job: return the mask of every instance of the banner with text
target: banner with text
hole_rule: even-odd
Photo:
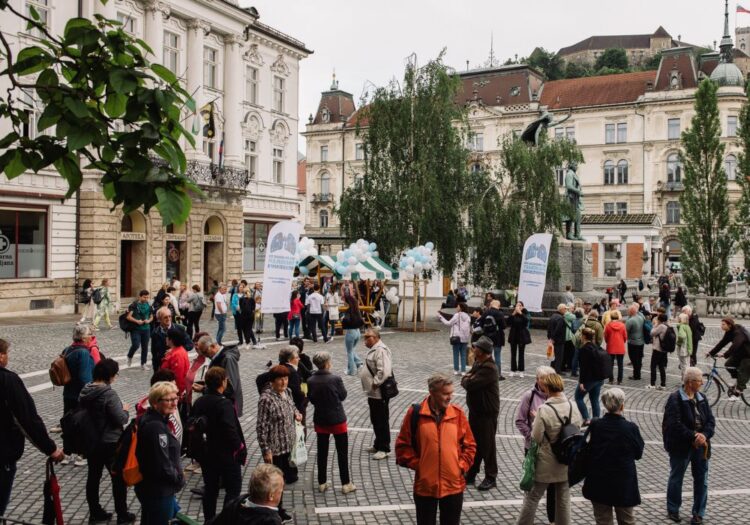
[[[296,251],[302,226],[299,222],[289,221],[281,221],[272,227],[267,240],[267,253],[265,258],[263,288],[263,296],[261,306],[261,312],[268,313],[288,312],[290,308],[290,301],[291,285],[296,264]]]
[[[527,239],[524,246],[518,289],[518,298],[529,312],[542,312],[542,300],[545,287],[547,267],[552,239],[552,234],[534,234]]]

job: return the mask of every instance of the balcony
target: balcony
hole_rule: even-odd
[[[666,182],[665,185],[665,191],[684,191],[684,184],[680,181],[674,181],[672,182]]]
[[[334,197],[332,193],[314,193],[312,195],[311,202],[314,204],[326,204],[334,202]]]
[[[213,190],[217,190],[225,192],[243,194],[247,193],[247,186],[252,178],[247,169],[228,167],[220,167],[219,165],[196,160],[187,160],[185,176],[203,189]],[[168,163],[159,157],[151,157],[154,164],[158,166],[163,166]]]

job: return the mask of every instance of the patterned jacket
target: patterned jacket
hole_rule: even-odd
[[[264,390],[259,399],[256,430],[258,442],[262,453],[270,451],[272,455],[276,456],[291,452],[296,435],[295,428],[295,417],[298,413],[288,389],[279,395],[272,387]]]

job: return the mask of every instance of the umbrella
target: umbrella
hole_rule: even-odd
[[[47,460],[46,469],[46,477],[43,490],[44,504],[44,510],[42,523],[46,525],[64,525],[60,496],[60,486],[54,471],[53,462],[51,458]]]

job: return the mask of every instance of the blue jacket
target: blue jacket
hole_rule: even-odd
[[[695,419],[690,400],[682,387],[670,395],[666,404],[662,425],[664,449],[671,455],[686,456],[690,453],[696,432],[695,427]],[[696,392],[697,408],[703,421],[703,427],[702,432],[709,441],[709,449],[708,454],[710,457],[710,439],[714,436],[715,426],[715,420],[705,396],[701,392]]]
[[[589,459],[591,467],[587,473],[583,488],[583,496],[593,502],[618,507],[631,507],[641,504],[635,461],[642,457],[644,445],[638,426],[619,415],[607,414],[603,418],[592,421],[590,426]]]
[[[72,379],[63,388],[63,398],[78,400],[82,389],[88,383],[92,381],[94,362],[87,347],[82,343],[75,342],[64,350],[65,359]]]
[[[234,293],[231,295],[230,308],[231,312],[233,316],[237,314],[238,312],[239,300],[240,298],[239,293]]]

